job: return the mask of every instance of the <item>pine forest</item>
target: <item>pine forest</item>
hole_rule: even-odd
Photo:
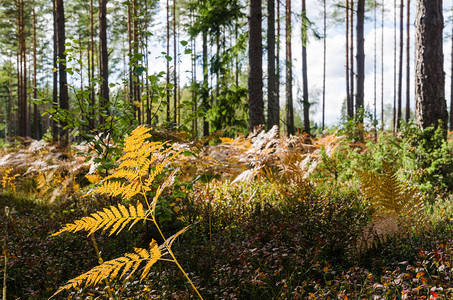
[[[453,1],[431,0],[160,0],[0,0],[0,283],[2,299],[367,299],[453,299]]]

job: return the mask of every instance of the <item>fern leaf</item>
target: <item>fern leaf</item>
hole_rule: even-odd
[[[58,235],[64,232],[69,232],[88,231],[88,235],[90,235],[96,231],[102,229],[106,230],[111,227],[109,235],[115,233],[117,234],[122,231],[127,224],[132,223],[129,229],[138,221],[145,219],[145,215],[142,204],[138,202],[136,207],[130,205],[128,210],[123,205],[119,204],[118,207],[112,206],[109,208],[104,208],[103,211],[99,211],[88,216],[65,225],[61,230],[53,234],[52,236]]]
[[[358,176],[362,184],[362,190],[365,196],[371,200],[371,203],[379,214],[414,217],[418,218],[421,216],[424,205],[422,198],[417,196],[415,190],[410,188],[405,184],[399,181],[395,172],[391,170],[387,164],[384,164],[384,173],[379,176],[374,172],[357,170]]]
[[[150,254],[151,258],[149,258],[147,263],[144,268],[141,275],[141,281],[147,277],[151,268],[157,261],[161,255],[161,251],[158,246],[156,241],[155,240],[151,240],[153,241],[150,244]]]
[[[168,243],[169,247],[171,247],[176,238],[180,235],[187,231],[190,227],[190,226],[191,225],[187,226],[182,229],[175,234],[171,236],[171,237],[167,239],[167,245]]]
[[[56,293],[51,297],[53,297],[62,291],[74,288],[78,288],[84,286],[97,285],[102,280],[108,277],[112,280],[116,279],[121,269],[124,269],[120,277],[122,277],[133,267],[131,272],[128,277],[130,277],[138,268],[143,262],[146,262],[145,268],[141,275],[141,281],[148,275],[150,268],[161,258],[162,253],[154,239],[150,244],[150,251],[140,248],[134,248],[135,253],[127,253],[123,256],[106,262],[93,268],[87,272],[73,279],[69,280],[67,284],[59,288]]]

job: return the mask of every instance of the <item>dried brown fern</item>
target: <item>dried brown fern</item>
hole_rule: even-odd
[[[109,235],[120,232],[129,224],[129,229],[139,221],[152,221],[165,242],[159,246],[154,240],[150,245],[150,250],[135,248],[135,253],[128,253],[121,257],[106,262],[71,280],[65,285],[59,288],[54,296],[64,290],[97,284],[102,280],[106,279],[110,281],[118,278],[119,272],[123,270],[119,278],[123,277],[129,272],[128,279],[145,262],[141,275],[142,280],[147,276],[152,266],[159,260],[174,262],[184,275],[200,298],[202,297],[176,259],[171,249],[174,240],[181,234],[187,231],[189,227],[184,228],[169,238],[165,238],[157,222],[155,215],[156,205],[160,195],[165,188],[171,185],[176,174],[177,170],[173,171],[157,189],[151,202],[148,201],[148,192],[152,190],[153,181],[180,153],[160,142],[150,142],[150,129],[144,126],[140,126],[132,132],[130,137],[126,138],[125,142],[124,155],[120,158],[121,163],[116,172],[105,178],[101,185],[93,190],[92,192],[125,198],[130,198],[139,194],[143,197],[146,207],[139,201],[134,205],[125,206],[121,204],[104,209],[66,225],[52,236],[54,236],[67,232],[87,231],[89,235],[99,230],[110,230]],[[168,254],[169,258],[163,258]]]

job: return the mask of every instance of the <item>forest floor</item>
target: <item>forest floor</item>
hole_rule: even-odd
[[[399,136],[382,133],[375,142],[372,134],[363,142],[358,142],[346,132],[338,132],[314,138],[301,134],[291,138],[279,137],[276,131],[254,133],[249,138],[219,138],[208,146],[187,142],[174,145],[185,152],[173,165],[182,170],[173,184],[159,199],[156,214],[164,234],[170,236],[185,226],[191,225],[190,229],[179,237],[173,245],[173,252],[203,297],[207,299],[453,299],[453,201],[449,174],[453,168],[451,141],[436,140],[434,133],[426,144],[426,135],[408,130]],[[69,280],[98,265],[97,248],[104,261],[132,252],[135,247],[146,247],[153,238],[159,241],[156,229],[150,224],[139,223],[130,230],[111,236],[97,232],[89,237],[84,233],[65,233],[51,238],[62,226],[105,207],[130,202],[116,197],[93,195],[84,197],[103,177],[96,173],[94,160],[90,160],[89,147],[81,145],[64,148],[42,141],[22,140],[8,146],[0,156],[0,174],[3,190],[0,194],[0,215],[2,254],[0,265],[4,265],[7,256],[6,286],[9,299],[47,299]],[[152,269],[147,279],[141,280],[138,274],[127,279],[111,281],[108,289],[102,281],[96,286],[60,292],[54,299],[108,299],[110,292],[117,299],[197,299],[196,295],[176,265],[161,260]],[[0,279],[5,275],[3,266],[0,271]]]

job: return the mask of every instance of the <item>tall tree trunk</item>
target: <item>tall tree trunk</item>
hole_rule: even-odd
[[[167,93],[166,96],[167,104],[166,115],[167,123],[171,122],[170,121],[170,63],[169,59],[170,49],[170,9],[169,0],[167,0],[166,5],[166,53],[167,57],[166,66],[166,89]]]
[[[396,14],[397,8],[397,1],[395,0],[394,3],[394,76],[393,89],[394,93],[393,106],[393,131],[396,131],[397,109],[397,20],[397,12]]]
[[[63,0],[56,0],[56,17],[57,34],[58,56],[60,61],[58,66],[59,80],[59,101],[60,109],[68,110],[69,108],[68,90],[67,81],[67,75],[65,67],[66,58],[65,49],[65,17]],[[68,140],[68,130],[63,128],[68,124],[64,121],[60,121],[60,139],[64,139]]]
[[[348,118],[353,118],[354,115],[353,110],[353,99],[352,94],[350,88],[350,58],[349,54],[350,50],[349,45],[349,30],[350,26],[349,15],[350,4],[349,0],[346,0],[345,14],[346,34],[345,52],[346,58],[346,110],[347,110],[346,114]]]
[[[327,40],[327,13],[326,0],[323,0],[323,72],[322,103],[322,122],[321,129],[324,130],[325,126],[325,106],[326,84],[326,62]]]
[[[354,57],[354,6],[354,0],[351,0],[350,9],[350,52],[349,50],[350,58],[350,85],[351,101],[353,113],[353,117],[357,112],[354,108],[354,102],[356,106],[357,105],[356,100],[356,93],[354,85],[355,85],[355,78]]]
[[[33,2],[32,16],[33,34],[33,79],[32,83],[33,87],[33,99],[37,99],[38,95],[37,94],[37,51],[36,28],[36,18],[34,0]],[[33,137],[38,140],[40,139],[39,124],[39,114],[37,104],[34,104],[33,123]]]
[[[308,83],[307,60],[307,38],[308,24],[306,16],[306,1],[302,0],[302,69],[303,91],[303,105],[304,125],[304,129],[306,133],[310,134],[310,127],[309,112],[310,108],[308,90]]]
[[[203,117],[203,135],[204,137],[209,136],[210,131],[209,127],[209,123],[206,118],[206,112],[210,109],[208,101],[209,101],[208,96],[209,91],[208,82],[208,60],[207,37],[207,30],[203,28],[202,37],[202,49],[203,71],[203,76],[202,99],[202,108],[204,112]]]
[[[451,49],[451,75],[450,92],[450,130],[453,130],[453,22],[452,24],[452,31],[451,44],[452,42]],[[452,9],[453,11],[453,6]]]
[[[385,8],[384,3],[382,3],[381,18],[381,130],[384,130],[384,22]]]
[[[127,20],[128,42],[129,64],[129,84],[128,93],[129,101],[132,106],[133,114],[133,118],[137,120],[137,108],[134,102],[135,102],[134,67],[134,61],[133,56],[134,52],[133,27],[133,5],[131,2],[127,7]]]
[[[261,23],[262,14],[261,9],[261,0],[250,0],[249,36],[249,76],[248,80],[249,92],[249,130],[253,131],[254,127],[265,124],[264,115],[263,88],[262,63],[262,46]]]
[[[364,27],[365,5],[365,0],[359,0],[357,8],[357,71],[357,83],[356,106],[356,116],[358,116],[358,121],[363,124],[363,115],[361,112],[364,107],[364,91],[365,69],[365,63],[364,40]]]
[[[408,123],[410,119],[410,80],[411,76],[410,75],[410,0],[407,0],[407,6],[406,39],[406,112],[405,119],[406,123]]]
[[[278,121],[277,125],[281,126],[280,125],[280,1],[278,0],[277,3],[277,29],[276,44],[277,48],[276,51],[276,91],[275,89],[276,96],[276,100],[275,98],[276,104],[277,102],[279,106]]]
[[[142,124],[142,103],[140,93],[141,86],[140,81],[140,74],[135,73],[136,67],[134,67],[133,70],[134,74],[133,85],[133,96],[134,102],[138,105],[134,105],[134,108],[136,115],[137,120],[139,124]],[[132,19],[131,26],[132,24],[133,53],[134,57],[137,57],[139,50],[138,25],[137,0],[132,0],[132,8],[131,15]],[[138,60],[134,60],[136,65],[140,63]]]
[[[275,125],[279,125],[279,113],[280,109],[277,96],[277,89],[278,79],[275,68],[275,47],[276,43],[275,34],[275,0],[268,0],[268,34],[267,38],[268,46],[268,116],[267,125],[268,129],[272,128]]]
[[[13,117],[12,109],[13,105],[13,95],[12,78],[12,74],[13,66],[11,56],[9,58],[9,69],[10,71],[8,77],[8,92],[9,96],[8,115],[8,137],[12,137],[15,124]]]
[[[93,130],[96,126],[96,122],[95,99],[95,91],[93,85],[93,81],[95,69],[95,54],[94,47],[95,49],[94,42],[94,7],[93,0],[90,0],[90,44],[91,60],[89,63],[89,71],[91,68],[91,72],[89,72],[89,79],[90,93],[89,97],[90,103],[89,117],[90,123],[90,129]],[[90,60],[90,56],[89,59]]]
[[[58,108],[58,67],[57,63],[58,53],[57,22],[57,18],[56,7],[57,9],[56,1],[53,1],[53,10],[54,26],[53,51],[54,49],[53,56],[53,62],[54,66],[53,73],[53,83],[52,106],[53,110]],[[57,141],[59,137],[58,124],[52,117],[50,120],[51,124],[53,141]]]
[[[177,85],[178,87],[177,81],[178,83],[177,76],[178,78],[177,69],[177,41],[176,20],[176,0],[173,0],[173,43],[174,41],[173,45],[174,67],[174,98],[174,119],[173,121],[175,126],[179,125],[178,124],[177,115],[178,117],[178,107],[177,103],[178,91]]]
[[[448,116],[447,112],[444,89],[445,78],[443,70],[443,38],[442,33],[443,27],[442,0],[417,0],[416,11],[416,76],[415,80],[416,96],[416,118],[418,126],[422,129],[432,126],[441,125],[445,130],[447,127]]]
[[[109,82],[108,78],[109,74],[108,63],[107,37],[107,0],[99,0],[99,44],[100,72],[100,76],[102,80],[100,88],[100,109],[106,109],[104,113],[108,114],[109,96]],[[100,123],[104,123],[104,119],[102,115],[100,115]]]
[[[373,10],[374,32],[374,84],[374,88],[373,107],[374,130],[375,138],[375,142],[377,139],[377,9],[378,9],[376,0],[374,0],[373,4],[374,8]]]
[[[285,17],[286,33],[286,64],[285,62],[286,68],[286,116],[287,134],[295,134],[294,120],[293,109],[292,84],[292,64],[291,41],[291,0],[286,0],[286,13]]]
[[[399,61],[398,84],[398,94],[397,115],[395,127],[395,132],[399,131],[401,125],[402,109],[402,81],[403,73],[402,75],[403,69],[403,50],[404,46],[403,39],[404,25],[403,27],[404,21],[404,0],[401,0],[400,5],[400,34],[399,57]]]
[[[19,136],[24,137],[30,135],[30,131],[29,120],[27,110],[27,93],[26,52],[26,46],[24,12],[24,4],[23,0],[18,0],[17,4],[18,6],[18,39],[19,43],[18,60],[19,67],[18,78],[18,110],[19,118],[18,118]]]

